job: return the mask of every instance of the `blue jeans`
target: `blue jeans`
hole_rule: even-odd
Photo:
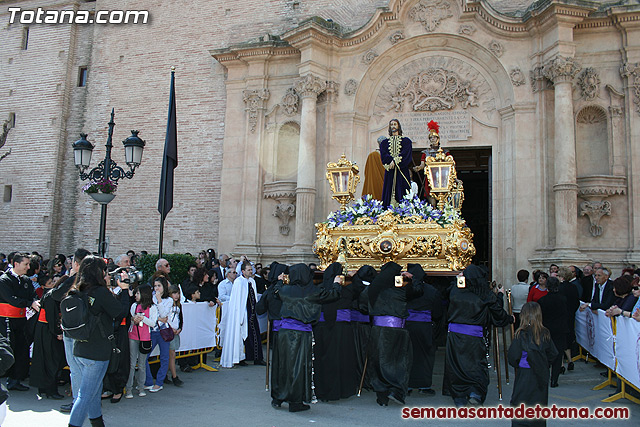
[[[77,395],[70,416],[69,424],[75,426],[81,426],[87,416],[91,419],[99,418],[102,414],[101,407],[101,397],[103,380],[108,367],[109,361],[98,361],[79,357],[75,357],[80,369],[80,383]]]
[[[159,360],[160,358],[160,367],[157,373],[155,384],[159,386],[162,386],[166,377],[169,361],[169,351],[170,343],[163,340],[163,339],[159,331],[151,331],[152,351],[158,344],[160,351]],[[147,359],[146,368],[146,373],[145,386],[153,386],[153,379],[148,361]]]
[[[63,334],[63,339],[65,351],[66,360],[68,365],[70,369],[70,375],[72,392],[74,401],[77,398],[78,390],[80,386],[80,365],[78,364],[76,356],[73,355],[73,350],[75,339],[70,338]]]

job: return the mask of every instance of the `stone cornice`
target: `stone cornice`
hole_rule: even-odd
[[[279,46],[255,43],[256,44],[244,44],[231,46],[227,48],[211,50],[210,53],[216,60],[222,64],[237,61],[244,61],[249,60],[253,57],[264,56],[270,57],[277,56],[300,56],[300,50],[290,46]]]
[[[627,178],[623,176],[597,175],[593,175],[595,176],[577,177],[578,191],[578,196],[582,197],[595,196],[608,196],[621,194],[625,194],[627,186]]]

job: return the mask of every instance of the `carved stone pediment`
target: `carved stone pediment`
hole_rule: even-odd
[[[408,16],[415,21],[421,23],[427,32],[434,32],[442,20],[452,17],[451,4],[445,0],[421,0],[418,4],[411,9]]]

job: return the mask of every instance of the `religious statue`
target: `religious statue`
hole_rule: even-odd
[[[409,138],[402,136],[402,129],[398,119],[392,119],[389,123],[388,131],[389,137],[384,139],[380,145],[380,154],[383,166],[385,170],[382,195],[382,201],[384,206],[395,205],[400,202],[407,192],[411,187],[409,168],[412,158],[412,142]]]
[[[429,149],[423,151],[420,164],[412,169],[417,172],[425,168],[427,157],[435,157],[440,147],[439,127],[438,123],[432,120],[428,124],[430,145]],[[424,196],[432,206],[436,206],[436,201],[430,193],[431,188],[425,170],[424,187]]]
[[[374,199],[378,200],[382,200],[382,190],[385,170],[382,163],[380,153],[380,144],[386,139],[384,136],[380,136],[377,141],[378,145],[378,149],[369,154],[366,161],[364,173],[364,181],[362,193],[362,196],[369,195]]]

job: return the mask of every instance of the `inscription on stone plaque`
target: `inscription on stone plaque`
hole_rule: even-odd
[[[427,125],[429,121],[434,120],[439,124],[440,128],[439,133],[441,139],[441,143],[444,147],[448,141],[458,141],[462,140],[466,141],[471,135],[471,112],[463,110],[457,111],[415,112],[399,113],[393,116],[400,121],[404,135],[408,137],[412,140],[415,147],[426,147],[429,143],[428,139],[429,131]]]

